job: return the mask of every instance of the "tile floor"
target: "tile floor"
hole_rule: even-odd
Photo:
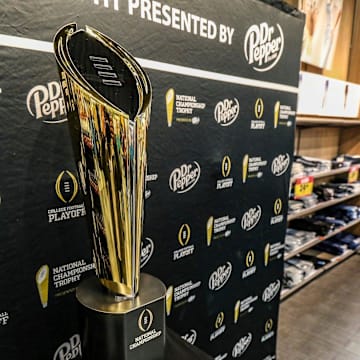
[[[360,255],[355,255],[337,266],[282,302],[280,306],[280,313],[277,350],[278,360],[360,360]]]

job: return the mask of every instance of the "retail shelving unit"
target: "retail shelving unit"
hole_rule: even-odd
[[[343,128],[356,127],[360,126],[360,119],[339,119],[312,117],[304,117],[298,116],[296,125],[301,128],[306,127],[335,127],[339,132]],[[281,295],[282,300],[300,289],[325,272],[353,255],[356,251],[348,250],[343,254],[333,258],[328,264],[314,271],[303,279],[303,281],[291,288],[286,288],[282,290]],[[339,198],[321,202],[315,205],[290,214],[287,217],[288,222],[292,220],[312,214],[320,210],[342,203],[353,200],[354,201],[360,199],[360,192],[357,191],[352,194]],[[301,246],[284,255],[284,260],[288,260],[304,251],[309,249],[323,241],[344,231],[354,228],[360,224],[360,218],[350,222],[344,226],[340,227],[324,236],[318,236],[307,242]],[[351,167],[344,167],[327,171],[317,172],[310,175],[317,181],[327,178],[332,178],[338,175],[347,173]],[[291,179],[292,185],[297,180],[296,176]],[[316,156],[316,151],[309,155]],[[341,138],[340,132],[338,138]]]
[[[333,258],[332,261],[320,268],[315,270],[301,281],[302,282],[290,288],[283,289],[281,292],[281,300],[283,300],[284,299],[315,279],[322,274],[350,257],[356,253],[352,250],[348,250],[341,255]]]
[[[360,126],[360,119],[337,118],[327,117],[326,118],[320,117],[302,116],[298,116],[296,120],[296,125],[300,127],[301,126],[305,126],[312,127],[316,126],[329,127],[347,127]]]
[[[296,121],[295,153],[299,155],[325,159],[329,160],[340,154],[360,154],[360,119],[298,115]],[[339,31],[339,36],[334,55],[334,60],[332,68],[328,70],[319,68],[302,62],[301,70],[355,83],[360,83],[360,22],[356,19],[360,19],[360,0],[349,0],[343,3],[342,16]],[[342,198],[320,203],[310,208],[288,215],[288,221],[311,214],[327,207],[345,202],[351,203],[360,206],[360,193],[356,193]],[[285,255],[285,260],[289,259],[299,253],[311,248],[320,242],[342,231],[351,229],[352,233],[360,236],[360,220],[356,220],[322,237],[317,237],[293,251]],[[343,255],[336,257],[327,265],[313,272],[301,283],[290,289],[284,289],[281,294],[282,299],[290,295],[328,270],[353,255],[353,251],[347,251]],[[350,170],[348,167],[314,174],[315,182],[326,181],[338,175],[343,174]],[[298,6],[299,0],[288,0],[293,6]],[[296,178],[291,180],[294,184]]]
[[[351,228],[356,225],[360,224],[360,219],[356,219],[356,220],[350,222],[344,226],[340,227],[324,236],[319,236],[315,237],[307,242],[301,246],[292,251],[285,254],[284,259],[285,260],[287,260],[304,251],[314,246],[319,243],[336,235]]]
[[[310,175],[316,179],[320,179],[320,178],[333,176],[343,174],[349,171],[350,169],[350,167],[342,167],[342,168],[325,171],[316,172]],[[296,183],[294,182],[299,178],[296,176],[294,176],[291,180],[292,183]]]
[[[346,201],[359,196],[360,192],[354,192],[354,193],[343,197],[327,201],[324,201],[319,203],[315,205],[304,209],[292,214],[288,215],[288,221],[290,221],[311,214],[315,212],[329,207]]]

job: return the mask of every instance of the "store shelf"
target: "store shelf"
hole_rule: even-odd
[[[335,230],[324,236],[319,236],[307,242],[301,246],[294,250],[288,253],[285,253],[284,258],[284,260],[287,260],[304,251],[327,239],[328,239],[360,223],[360,219],[356,219],[356,220],[350,222],[345,226],[343,226]]]
[[[356,197],[360,196],[360,192],[358,191],[359,192],[354,192],[354,193],[340,198],[327,201],[321,202],[315,205],[299,211],[294,213],[292,213],[287,216],[287,220],[290,221],[310,214],[325,208],[341,203]]]
[[[332,127],[330,126],[341,127],[345,127],[360,126],[360,119],[339,118],[327,117],[306,116],[302,116],[298,115],[296,118],[296,126],[327,126]]]
[[[333,258],[333,260],[324,266],[316,270],[315,270],[302,281],[302,282],[295,286],[291,288],[282,290],[280,296],[280,300],[283,300],[300,289],[325,272],[329,270],[333,267],[344,261],[357,252],[352,250],[347,250],[345,253],[337,257]]]
[[[281,292],[280,299],[282,300],[294,293],[301,288],[316,278],[325,271],[321,268],[316,270],[315,270],[309,275],[300,283],[291,288],[287,288],[282,290]]]
[[[298,179],[307,176],[311,176],[317,179],[325,177],[332,176],[345,173],[349,171],[350,169],[350,167],[344,167],[342,168],[329,170],[325,171],[317,172],[306,175],[299,176],[295,176],[291,178],[291,182],[294,183]]]
[[[323,267],[324,271],[326,271],[330,269],[348,258],[357,252],[353,250],[347,250],[345,253],[335,258],[330,262]]]

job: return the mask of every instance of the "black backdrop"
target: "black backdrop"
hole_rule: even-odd
[[[196,1],[173,0],[170,6],[163,2],[144,0],[16,1],[2,4],[0,31],[0,110],[0,242],[0,355],[7,359],[77,359],[80,354],[74,290],[81,276],[91,274],[93,269],[85,223],[85,213],[72,157],[63,102],[51,42],[57,28],[69,22],[92,26],[118,41],[136,57],[149,73],[153,88],[153,107],[148,138],[148,177],[143,249],[143,270],[161,278],[172,293],[168,325],[189,341],[219,359],[238,357],[257,360],[275,359],[276,332],[283,261],[283,243],[286,224],[287,200],[293,143],[300,49],[303,20],[296,12],[289,13],[256,0]],[[274,108],[280,102],[279,121],[274,124]],[[174,93],[173,112],[165,102]],[[247,174],[243,174],[243,159],[249,166]],[[239,309],[239,319],[234,319],[237,305]],[[167,110],[173,122],[167,122]]]

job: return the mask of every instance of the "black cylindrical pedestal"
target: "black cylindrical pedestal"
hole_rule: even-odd
[[[87,279],[81,283],[77,289],[76,294],[80,307],[82,354],[84,360],[160,360],[164,359],[165,339],[165,297],[166,289],[162,282],[154,277],[147,274],[140,274],[140,290],[138,295],[133,299],[120,300],[103,288],[96,277]]]

